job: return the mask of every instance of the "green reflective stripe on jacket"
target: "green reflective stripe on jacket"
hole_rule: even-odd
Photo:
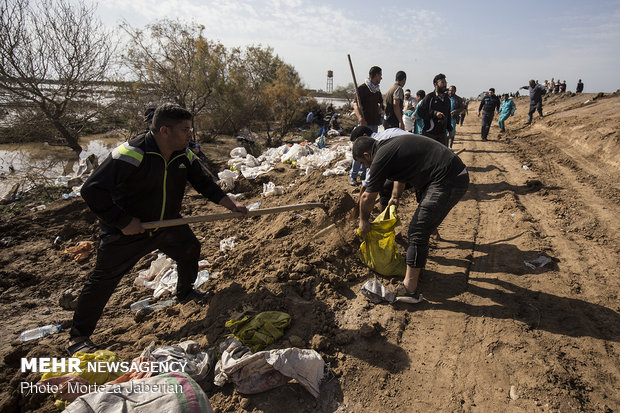
[[[144,154],[142,150],[136,147],[131,146],[127,143],[123,143],[117,147],[112,151],[112,158],[124,161],[134,166],[139,166],[142,161]]]
[[[187,149],[186,151],[186,155],[190,162],[190,165],[196,159],[196,155],[194,153],[191,149]]]
[[[166,187],[168,171],[168,167],[172,162],[178,158],[183,156],[183,154],[178,155],[171,159],[167,162],[160,153],[154,152],[147,152],[148,154],[155,155],[161,158],[164,162],[165,169],[164,170],[164,175],[162,185],[162,205],[160,215],[160,221],[164,219],[165,211],[166,210],[167,192]],[[155,232],[156,230],[159,228],[155,228]]]

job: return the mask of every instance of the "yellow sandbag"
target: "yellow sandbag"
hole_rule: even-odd
[[[97,371],[89,371],[88,364],[90,362],[103,362],[107,363],[112,362],[121,362],[122,360],[117,357],[115,353],[108,350],[98,350],[93,353],[77,352],[71,357],[80,359],[80,364],[79,366],[82,372],[71,373],[59,371],[57,372],[48,372],[43,374],[41,380],[47,379],[52,377],[63,376],[69,374],[74,374],[86,380],[91,384],[96,385],[101,385],[109,381],[114,380],[121,376],[124,372],[114,371],[105,371],[114,369],[110,368],[93,368],[90,370],[101,370],[101,372]],[[65,367],[63,370],[68,371],[68,363],[65,359]]]
[[[404,259],[398,251],[395,240],[395,233],[394,228],[401,223],[396,213],[396,209],[394,205],[389,205],[371,224],[371,230],[365,234],[361,234],[358,228],[357,233],[361,236],[363,240],[358,253],[361,262],[380,274],[386,275],[404,276],[406,272],[406,264]]]

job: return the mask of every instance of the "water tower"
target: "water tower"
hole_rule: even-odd
[[[331,94],[332,92],[333,94],[333,72],[332,70],[328,70],[327,73],[327,81],[326,92]]]

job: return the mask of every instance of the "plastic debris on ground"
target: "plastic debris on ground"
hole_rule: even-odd
[[[529,170],[530,169],[527,165],[523,164],[522,167],[524,170]]]
[[[234,200],[239,200],[245,198],[245,194],[243,193],[234,194],[229,192],[227,195],[228,197]]]
[[[220,243],[220,251],[222,251],[231,250],[235,248],[237,244],[235,235],[232,237],[226,238],[221,240]]]
[[[152,359],[163,366],[170,365],[171,362],[175,362],[180,363],[184,366],[183,371],[196,380],[201,380],[205,378],[215,363],[215,348],[211,348],[205,352],[201,351],[199,344],[192,340],[188,340],[173,345],[163,346],[150,352]]]
[[[194,282],[194,289],[196,289],[203,285],[204,283],[210,279],[210,274],[208,270],[202,270],[198,272],[196,280]]]
[[[15,183],[11,188],[0,200],[0,205],[4,205],[18,200],[21,199],[21,194],[17,191],[19,191],[20,183]]]
[[[262,196],[266,197],[273,196],[278,196],[283,194],[284,192],[284,187],[282,186],[276,186],[274,182],[263,183],[263,191]]]
[[[225,326],[231,331],[235,338],[244,344],[250,346],[251,350],[254,352],[264,349],[267,345],[271,344],[283,336],[285,328],[289,326],[291,321],[290,315],[286,313],[277,311],[266,311],[253,316],[248,315],[238,320],[234,318],[226,322]]]
[[[173,294],[176,292],[176,288],[178,277],[175,261],[169,258],[163,253],[159,253],[156,260],[153,261],[149,269],[140,272],[134,281],[134,285],[139,286],[143,286],[154,290],[153,297],[157,298],[167,291]]]
[[[524,261],[524,264],[528,267],[532,269],[540,268],[552,262],[552,259],[544,255],[541,255],[535,259],[529,260]]]
[[[222,356],[215,369],[214,385],[221,386],[228,382],[233,382],[237,391],[243,394],[256,394],[283,385],[291,379],[295,379],[317,399],[319,395],[319,385],[324,376],[325,362],[315,350],[292,348],[264,351],[253,353],[234,338],[230,338],[220,344]]]
[[[234,189],[234,181],[240,176],[238,171],[225,170],[218,173],[218,185],[225,191],[230,191]]]
[[[262,202],[258,201],[256,202],[251,204],[247,206],[248,211],[252,211],[258,209],[260,207],[261,203]]]
[[[74,246],[67,248],[61,252],[62,254],[71,255],[73,260],[77,262],[81,262],[87,259],[95,250],[95,246],[94,242],[90,241],[80,241]]]
[[[406,271],[406,266],[404,258],[399,252],[396,245],[394,228],[400,224],[400,220],[397,215],[395,206],[391,205],[382,212],[371,224],[371,230],[365,234],[361,234],[358,228],[357,233],[363,240],[359,248],[358,255],[362,263],[378,273],[384,275],[389,275],[404,276]]]
[[[398,302],[416,304],[424,300],[422,294],[417,298],[406,296],[397,296],[385,287],[376,279],[373,279],[366,282],[361,289],[361,293],[365,296],[372,302],[376,304],[383,302],[391,304]]]
[[[188,375],[184,373],[167,373],[161,375],[114,385],[110,391],[100,391],[87,394],[77,399],[65,409],[65,413],[105,412],[143,413],[157,411],[169,413],[212,413],[213,411],[206,395],[197,383]],[[146,391],[146,389],[161,389],[170,389],[165,391]]]

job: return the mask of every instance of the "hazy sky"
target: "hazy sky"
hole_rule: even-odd
[[[327,70],[334,70],[334,86],[345,85],[352,81],[346,54],[351,54],[358,82],[367,77],[369,68],[376,64],[383,69],[382,91],[386,92],[393,82],[396,71],[403,70],[408,74],[406,88],[432,90],[432,77],[439,72],[446,74],[449,84],[455,84],[461,96],[472,96],[493,86],[499,92],[515,91],[531,78],[541,81],[553,77],[568,81],[568,90],[574,90],[578,79],[582,78],[585,84],[585,92],[614,91],[620,88],[620,0],[592,0],[588,2],[571,0],[463,1],[392,1],[259,0],[250,2],[230,0],[109,0],[99,3],[97,13],[106,26],[115,27],[124,20],[137,29],[162,18],[174,19],[206,25],[206,37],[217,40],[229,47],[256,44],[269,45],[286,62],[295,66],[306,86],[315,89],[326,89]]]

